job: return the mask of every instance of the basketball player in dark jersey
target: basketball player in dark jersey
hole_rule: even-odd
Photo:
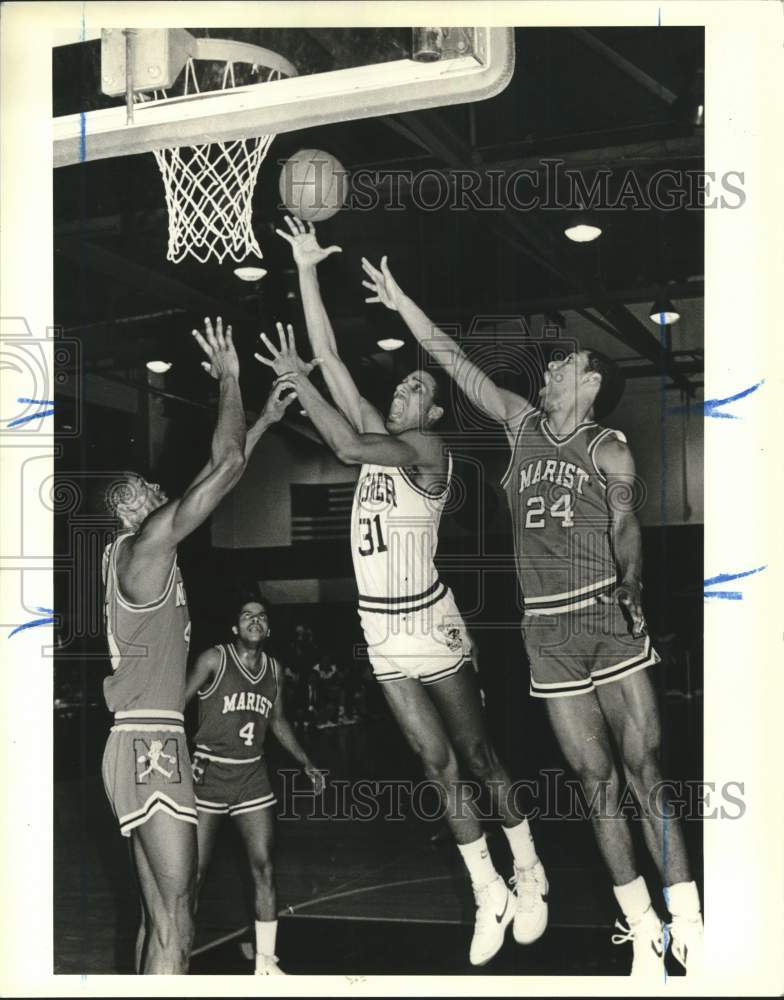
[[[669,930],[673,953],[689,973],[700,974],[702,963],[702,919],[697,887],[691,876],[682,831],[663,800],[659,763],[660,721],[655,694],[646,668],[660,660],[648,638],[641,602],[641,534],[634,512],[635,465],[623,433],[598,425],[595,418],[611,411],[622,394],[623,380],[613,363],[597,352],[582,350],[547,366],[539,406],[498,386],[469,360],[458,344],[436,325],[400,290],[383,257],[380,270],[363,260],[370,299],[398,312],[414,336],[448,372],[478,409],[504,425],[513,452],[504,482],[512,514],[518,575],[525,602],[524,634],[531,667],[531,695],[545,699],[551,723],[566,758],[578,774],[589,801],[607,794],[593,820],[597,842],[613,879],[615,894],[629,924],[613,937],[614,943],[633,942],[632,974],[663,977],[664,934],[643,878],[638,874],[628,825],[617,813],[621,782],[613,759],[612,740],[619,746],[624,771],[642,806],[645,841],[662,877],[665,899],[673,918]]]
[[[238,379],[239,366],[231,335],[218,318],[215,330],[207,319],[203,338],[196,330],[194,336],[207,355],[206,368],[219,384],[218,418],[212,441],[210,460],[181,497],[170,501],[160,487],[131,472],[123,475],[106,490],[106,506],[120,521],[123,528],[104,554],[105,606],[107,633],[113,671],[103,684],[107,706],[114,715],[114,724],[105,749],[102,770],[105,787],[122,832],[129,839],[132,861],[141,893],[142,919],[136,946],[136,970],[146,973],[186,973],[192,940],[196,876],[196,814],[190,764],[183,727],[186,666],[190,628],[186,596],[176,557],[177,545],[207,518],[241,476],[249,450],[268,426],[281,418],[286,406],[279,390],[274,390],[261,417],[247,435]]]
[[[331,251],[318,247],[313,228],[288,218],[289,233],[278,232],[293,246],[312,351],[320,359],[329,391],[343,415],[326,403],[307,378],[294,349],[293,336],[277,350],[264,338],[278,376],[286,373],[310,419],[341,460],[361,467],[351,518],[351,548],[359,594],[359,614],[373,671],[404,737],[420,759],[427,776],[443,789],[446,819],[472,881],[477,907],[469,960],[473,965],[485,965],[501,948],[507,928],[513,921],[513,936],[521,945],[535,941],[545,930],[548,918],[546,877],[525,819],[515,810],[510,779],[489,738],[470,660],[470,642],[450,589],[440,580],[433,560],[438,542],[438,526],[449,486],[451,460],[435,427],[442,414],[431,374],[413,371],[397,387],[386,419],[362,397],[336,350],[334,335],[320,296],[315,266]],[[496,870],[480,824],[469,803],[460,803],[460,772],[458,757],[490,792],[514,857],[513,894]]]
[[[284,676],[280,664],[263,650],[270,633],[267,604],[248,594],[239,605],[232,628],[233,642],[204,650],[187,678],[186,702],[198,693],[199,715],[193,759],[193,772],[198,823],[198,882],[201,886],[210,860],[222,815],[233,817],[246,846],[254,884],[255,938],[256,945],[255,974],[260,975],[282,975],[276,955],[277,911],[272,857],[274,818],[271,807],[276,803],[264,759],[264,741],[268,729],[301,765],[317,793],[323,791],[323,778],[299,743],[285,715],[283,701]]]

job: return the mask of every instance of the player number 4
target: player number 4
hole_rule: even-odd
[[[249,722],[240,729],[238,734],[243,740],[247,746],[252,746],[253,742],[255,727],[255,722]]]
[[[540,496],[534,496],[529,498],[526,505],[527,509],[525,525],[526,528],[544,528],[546,507],[544,498]],[[561,528],[568,528],[574,525],[571,494],[564,492],[549,509],[550,516],[561,519]]]

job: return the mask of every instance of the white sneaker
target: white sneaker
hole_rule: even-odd
[[[548,883],[542,863],[538,860],[531,867],[524,869],[515,866],[510,884],[513,888],[516,899],[513,932],[514,940],[520,944],[531,944],[545,932],[548,920],[548,905],[546,899],[549,889]]]
[[[477,908],[473,938],[471,942],[469,959],[472,965],[484,965],[497,954],[503,944],[506,930],[515,913],[515,897],[508,889],[501,877],[497,876],[493,881],[484,886],[474,889]]]
[[[612,943],[618,945],[633,942],[633,961],[630,975],[634,977],[657,978],[663,981],[665,977],[664,954],[665,950],[663,926],[651,905],[638,922],[629,921],[628,927],[616,920],[615,927],[622,932],[611,936]]]
[[[689,920],[680,916],[675,916],[668,928],[671,941],[671,952],[686,971],[687,975],[702,975],[703,969],[703,923],[700,917],[695,920]]]
[[[277,956],[256,955],[256,960],[255,975],[268,976],[272,976],[287,975],[279,968]]]

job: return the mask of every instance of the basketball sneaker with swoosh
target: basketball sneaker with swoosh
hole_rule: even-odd
[[[664,928],[653,907],[649,906],[638,922],[630,921],[627,927],[617,919],[615,926],[621,933],[613,934],[611,939],[613,944],[620,945],[633,942],[633,960],[630,976],[665,980],[664,955],[665,951]]]
[[[686,971],[686,975],[701,975],[703,971],[703,923],[701,918],[690,920],[681,916],[674,916],[672,922],[669,926],[669,932],[671,940],[671,952]]]
[[[471,942],[469,959],[472,965],[484,965],[497,954],[503,944],[506,931],[515,914],[515,897],[508,889],[502,878],[499,876],[485,886],[474,887],[474,893],[477,905],[473,938]]]
[[[520,944],[530,944],[537,940],[545,931],[548,919],[548,905],[546,900],[549,889],[548,881],[541,863],[538,859],[534,865],[524,869],[515,865],[514,874],[510,882],[516,898],[513,934],[515,941]]]

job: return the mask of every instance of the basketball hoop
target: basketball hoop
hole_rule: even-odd
[[[181,262],[188,255],[205,264],[212,256],[220,264],[227,256],[239,264],[252,254],[261,259],[263,255],[252,229],[252,196],[261,165],[275,136],[269,134],[192,146],[170,146],[153,150],[163,180],[168,214],[168,261]],[[185,64],[184,90],[180,96],[170,97],[164,89],[134,93],[134,100],[144,105],[199,100],[206,100],[225,90],[237,87],[235,69],[243,68],[243,75],[253,74],[255,86],[298,75],[296,68],[284,58],[258,46],[222,39],[192,38]],[[202,82],[200,87],[196,62],[222,65],[216,76],[220,83],[215,87],[216,71],[198,67]]]

